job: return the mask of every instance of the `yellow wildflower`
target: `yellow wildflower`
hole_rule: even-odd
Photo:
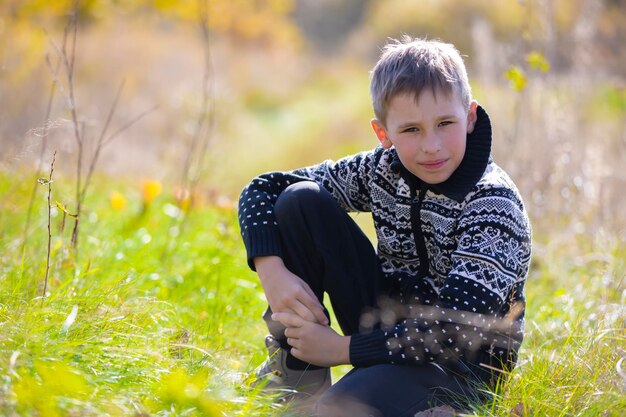
[[[141,185],[142,189],[142,196],[144,205],[149,205],[160,193],[162,189],[162,186],[160,182],[156,180],[144,180]]]
[[[117,191],[112,191],[109,196],[110,204],[113,209],[117,211],[121,211],[122,210],[126,207],[127,203],[127,201],[123,194]]]

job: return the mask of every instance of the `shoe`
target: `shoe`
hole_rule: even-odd
[[[327,389],[331,386],[331,376],[329,368],[317,368],[313,370],[297,370],[291,369],[286,366],[288,351],[280,347],[280,343],[269,334],[265,339],[265,344],[268,350],[268,357],[255,371],[255,380],[251,386],[261,386],[263,390],[273,392],[280,393],[283,401],[316,399]]]

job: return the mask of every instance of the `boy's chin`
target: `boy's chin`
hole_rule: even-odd
[[[418,172],[418,173],[411,171],[413,174],[423,182],[429,185],[437,185],[442,183],[449,179],[452,173],[428,173]]]

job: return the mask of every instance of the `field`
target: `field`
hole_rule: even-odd
[[[75,65],[55,71],[72,1],[0,3],[0,248],[0,416],[289,416],[289,409],[250,387],[248,376],[264,358],[264,324],[260,318],[267,304],[257,277],[247,266],[237,223],[236,201],[242,186],[259,172],[297,167],[369,148],[376,142],[367,122],[373,117],[368,94],[368,72],[386,38],[408,32],[452,40],[467,57],[474,96],[490,113],[494,132],[493,156],[518,184],[533,224],[533,259],[527,283],[526,335],[517,367],[487,405],[473,411],[474,416],[622,416],[626,411],[626,227],[623,165],[626,158],[626,95],[622,46],[626,14],[621,2],[565,2],[509,1],[446,2],[456,7],[450,15],[436,2],[367,2],[255,2],[207,1],[217,17],[210,21],[210,39],[197,29],[195,2],[95,1],[80,3]],[[349,12],[360,16],[344,34],[345,20],[316,33],[302,16],[330,21]],[[106,130],[120,134],[100,150],[97,137]],[[85,181],[94,152],[101,151],[89,183]],[[86,186],[83,199],[77,198],[77,172]],[[355,217],[374,240],[367,215]],[[80,229],[72,233],[79,205]],[[336,381],[348,368],[333,369]]]
[[[2,327],[0,349],[0,414],[9,416],[24,415],[169,415],[250,416],[281,415],[284,410],[276,409],[257,392],[247,387],[246,376],[263,358],[261,314],[266,306],[258,281],[246,267],[233,206],[224,200],[220,205],[206,205],[187,214],[182,224],[173,197],[164,193],[144,207],[140,183],[97,179],[98,189],[117,190],[128,198],[126,208],[114,210],[108,192],[95,193],[87,202],[90,208],[77,253],[69,249],[71,218],[61,232],[62,211],[52,209],[51,269],[46,298],[42,298],[47,256],[46,187],[40,185],[25,247],[23,243],[26,207],[32,188],[32,178],[2,175],[1,180],[2,259],[1,268],[0,322]],[[549,234],[535,234],[535,256],[527,287],[527,334],[520,363],[501,392],[487,408],[475,411],[477,415],[507,415],[514,407],[520,415],[581,416],[618,416],[626,407],[624,374],[618,374],[617,364],[626,352],[623,278],[626,266],[625,247],[609,236],[564,240]],[[68,190],[54,181],[53,192],[62,195]]]

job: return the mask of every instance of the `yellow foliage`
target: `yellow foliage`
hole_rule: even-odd
[[[294,0],[130,0],[117,4],[103,0],[80,0],[78,4],[78,16],[80,21],[99,21],[113,16],[121,10],[144,13],[152,9],[163,17],[179,20],[196,22],[205,15],[208,27],[215,31],[248,39],[261,37],[281,42],[288,41],[296,43],[299,41],[298,32],[289,15],[294,8]],[[0,30],[4,23],[10,23],[12,33],[15,29],[25,34],[21,36],[32,36],[30,32],[42,32],[36,35],[43,38],[42,28],[50,29],[51,24],[63,25],[74,4],[74,0],[60,0],[51,2],[47,0],[9,0],[0,3],[0,16],[4,15],[11,16],[4,22],[0,20]]]
[[[73,4],[73,0],[59,0],[52,2],[45,0],[28,0],[24,1],[18,0],[12,0],[14,1],[9,1],[8,8],[12,11],[14,16],[18,19],[24,18],[25,19],[29,18],[35,15],[62,16],[69,11]]]
[[[282,15],[286,15],[294,10],[294,0],[268,0],[269,8],[278,14]]]
[[[417,1],[395,0],[370,2],[367,19],[368,25],[378,35],[397,37],[402,33],[406,33],[416,36],[426,36],[430,38],[441,38],[448,42],[452,42],[462,50],[471,47],[469,34],[471,30],[471,20],[479,16],[490,22],[495,33],[503,34],[513,33],[523,26],[525,16],[522,2],[514,0],[503,0],[499,1],[485,0],[462,1],[454,0],[425,0]]]
[[[22,20],[21,21],[11,22],[13,24],[8,28],[4,29],[5,35],[11,38],[10,48],[1,54],[5,60],[5,64],[10,71],[5,71],[11,78],[12,83],[20,84],[28,81],[35,69],[41,67],[46,47],[47,46],[45,32],[40,28],[33,27],[29,22]]]
[[[508,70],[506,71],[505,76],[511,83],[515,91],[520,91],[524,89],[527,83],[527,79],[525,75],[523,70],[517,66],[513,66]]]
[[[195,0],[154,0],[153,5],[159,12],[166,16],[181,20],[196,21],[204,14],[206,14],[208,27],[218,32],[227,33],[247,39],[254,39],[266,37],[279,41],[298,42],[297,31],[287,16],[294,8],[294,0],[262,0],[258,1],[244,0],[214,0],[203,2]]]
[[[546,58],[539,52],[533,51],[527,55],[526,59],[531,68],[537,69],[545,73],[549,71],[550,65]]]

